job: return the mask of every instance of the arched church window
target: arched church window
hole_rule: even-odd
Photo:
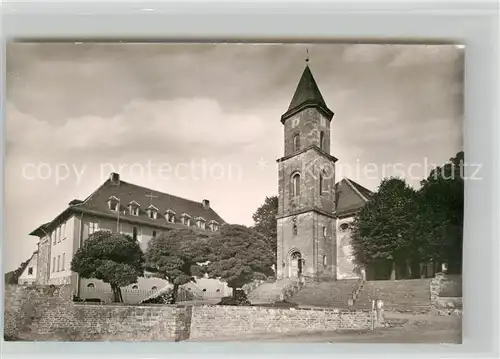
[[[300,137],[299,133],[295,133],[293,137],[293,150],[296,151],[300,150]]]
[[[320,195],[322,195],[324,190],[323,185],[324,178],[323,171],[321,171],[319,177],[319,191]]]
[[[324,133],[322,130],[320,133],[320,148],[321,150],[325,150],[324,141]]]
[[[297,173],[293,175],[292,180],[292,193],[293,197],[297,197],[300,196],[300,175],[301,174]]]
[[[326,268],[327,264],[327,257],[325,254],[323,257],[323,264]]]

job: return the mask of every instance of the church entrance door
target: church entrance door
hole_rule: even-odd
[[[299,277],[302,273],[302,260],[300,252],[296,251],[298,252],[293,252],[290,256],[290,263],[289,267],[290,271],[289,276],[292,277]]]

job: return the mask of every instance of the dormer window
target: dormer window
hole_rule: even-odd
[[[213,220],[209,222],[209,227],[210,231],[213,231],[214,232],[219,230],[219,223],[217,221]]]
[[[175,212],[174,212],[170,209],[165,212],[165,217],[167,221],[167,222],[171,223],[175,223]]]
[[[152,205],[150,205],[147,209],[148,217],[151,219],[157,219],[158,208]]]
[[[110,210],[114,211],[118,211],[119,207],[120,200],[117,197],[113,196],[109,197],[109,198],[107,202]]]
[[[189,214],[184,213],[182,214],[181,215],[181,223],[187,226],[190,226],[191,224],[190,219],[191,221],[191,216],[187,215]]]
[[[135,201],[131,201],[129,204],[129,211],[130,215],[134,216],[138,216],[139,215],[139,211],[140,205]]]
[[[206,222],[204,218],[200,217],[197,217],[196,220],[196,224],[198,228],[205,230],[206,227],[205,226]]]

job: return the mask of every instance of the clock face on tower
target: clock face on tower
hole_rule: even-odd
[[[292,128],[294,128],[298,126],[300,122],[300,118],[298,117],[296,117],[291,120],[291,124]]]

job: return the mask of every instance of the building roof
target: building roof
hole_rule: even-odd
[[[180,216],[185,213],[191,217],[191,225],[196,226],[195,218],[202,217],[206,222],[207,229],[210,221],[216,221],[221,225],[226,222],[211,208],[203,203],[187,199],[119,180],[115,183],[108,179],[105,182],[83,201],[74,200],[70,202],[69,207],[59,214],[54,220],[39,227],[29,234],[38,236],[43,235],[50,227],[55,225],[59,218],[63,218],[75,212],[82,213],[87,213],[99,217],[117,218],[118,213],[110,209],[108,202],[109,198],[114,196],[119,200],[120,208],[120,221],[124,221],[161,228],[186,228],[185,225],[180,225],[179,220]],[[128,204],[134,201],[139,204],[139,211],[138,216],[131,215],[128,210]],[[165,218],[165,214],[168,209],[175,213],[177,223],[168,223]],[[158,209],[157,219],[153,219],[149,217],[147,210],[151,204]]]
[[[348,178],[344,178],[336,184],[336,214],[340,217],[353,215],[363,207],[372,194],[372,192],[356,182]]]
[[[289,116],[305,107],[312,106],[317,106],[331,119],[333,112],[328,107],[320,91],[309,67],[306,65],[298,84],[296,90],[286,113],[282,117],[282,121]]]

